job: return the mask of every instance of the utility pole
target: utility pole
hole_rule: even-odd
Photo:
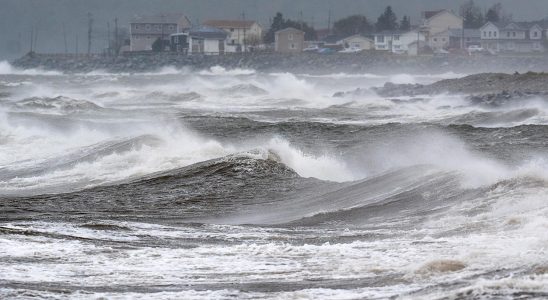
[[[114,20],[115,24],[115,46],[114,44],[115,50],[115,54],[118,55],[119,53],[120,46],[119,41],[118,24],[118,19],[117,16]]]
[[[88,17],[88,42],[87,49],[87,53],[89,56],[91,52],[92,40],[92,31],[93,21],[94,21],[91,13],[89,11],[87,15]]]
[[[31,27],[30,38],[30,51],[28,52],[32,53],[33,51],[34,34],[34,27]]]
[[[111,22],[107,21],[107,53],[110,57],[110,55],[112,51],[111,42],[110,33],[111,35],[110,28],[110,23]]]
[[[331,17],[332,13],[331,9],[329,9],[328,16],[328,31],[330,35],[331,33]]]
[[[37,51],[37,43],[38,33],[38,29],[35,25],[34,34],[34,41],[33,46],[34,44],[34,51]]]
[[[64,49],[66,55],[68,52],[67,38],[66,31],[66,26],[64,22],[63,25],[63,31],[64,45]]]
[[[76,34],[75,37],[75,54],[78,55],[79,51],[78,38],[78,34]]]
[[[300,29],[302,32],[304,24],[302,23],[304,23],[303,18],[303,12],[302,9],[299,13],[299,19]]]
[[[246,11],[242,12],[243,26],[243,52],[245,53],[247,49],[246,40],[246,19],[245,12]]]

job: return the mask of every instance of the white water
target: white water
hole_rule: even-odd
[[[499,107],[475,106],[459,95],[442,95],[418,101],[404,98],[397,102],[382,98],[371,92],[340,98],[331,96],[336,92],[383,85],[387,81],[402,83],[426,83],[461,75],[451,74],[420,76],[405,74],[390,76],[340,74],[317,76],[285,73],[263,74],[250,70],[228,70],[218,67],[198,73],[170,68],[139,75],[98,72],[70,76],[36,70],[17,70],[4,62],[0,67],[0,88],[10,94],[0,101],[0,174],[55,163],[93,147],[135,139],[142,143],[59,168],[0,180],[0,194],[38,194],[45,191],[62,192],[118,182],[238,153],[266,160],[270,150],[301,176],[343,182],[372,178],[386,172],[421,165],[431,165],[434,169],[457,174],[462,192],[480,188],[483,198],[434,206],[424,217],[387,219],[380,215],[369,227],[337,225],[315,228],[305,227],[285,228],[217,225],[173,226],[114,220],[93,220],[98,223],[120,226],[127,230],[95,229],[68,222],[22,221],[1,223],[3,229],[31,231],[38,234],[0,234],[0,282],[43,283],[101,288],[114,285],[147,286],[152,283],[167,286],[210,285],[206,291],[195,289],[144,293],[97,291],[91,296],[108,298],[201,299],[219,298],[310,299],[388,298],[434,287],[423,294],[414,294],[407,298],[459,297],[459,293],[471,291],[477,297],[511,291],[546,293],[548,284],[547,272],[530,273],[530,269],[548,266],[548,207],[546,203],[548,172],[548,156],[545,151],[531,150],[524,146],[538,141],[510,140],[511,136],[495,132],[518,155],[509,159],[473,149],[471,140],[465,140],[441,126],[436,129],[419,124],[431,122],[444,125],[474,113],[506,113],[518,110],[537,110],[534,115],[516,118],[489,117],[474,121],[474,126],[506,128],[524,124],[548,125],[546,101],[536,99]],[[237,289],[238,284],[277,282],[282,286],[326,280],[351,283],[385,277],[380,284],[363,283],[364,288],[302,288],[274,293]],[[215,137],[186,123],[184,115],[199,117],[247,118],[236,134],[230,135],[230,128]],[[68,111],[61,105],[50,107],[16,106],[21,100],[37,97],[42,100],[59,96],[95,104],[101,109]],[[313,121],[325,126],[356,124],[328,137],[307,127]],[[264,121],[257,128],[274,125],[281,130],[247,137],[245,129],[251,121]],[[90,294],[78,291],[61,296],[54,291],[39,291],[41,297],[90,298]],[[346,142],[349,130],[359,137],[360,130],[379,130],[364,140]],[[9,297],[18,293],[18,287],[0,287],[0,295]],[[397,122],[416,129],[407,131],[395,130],[386,123]],[[290,135],[301,130],[285,129],[288,125],[301,126],[303,135]],[[160,240],[159,244],[147,245],[152,238]],[[348,149],[331,145],[350,143]],[[137,243],[130,247],[117,247],[125,243]],[[424,198],[437,191],[423,191]],[[463,283],[465,287],[449,285],[456,282]],[[451,271],[451,265],[464,268]],[[392,276],[406,281],[391,281]]]

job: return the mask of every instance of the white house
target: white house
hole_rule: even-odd
[[[134,16],[130,22],[130,51],[148,51],[152,50],[152,44],[158,39],[169,40],[171,34],[183,32],[184,31],[191,27],[190,21],[183,13],[165,13],[167,14],[155,15],[148,15]]]
[[[227,34],[224,30],[213,27],[207,26],[202,26],[198,27],[192,28],[188,31],[188,54],[196,54],[217,55],[225,53],[226,45]]]
[[[203,25],[214,27],[224,30],[228,35],[227,40],[227,44],[231,46],[236,46],[235,49],[243,50],[244,47],[254,46],[260,44],[262,41],[263,30],[259,23],[255,21],[249,20],[210,20],[203,22]]]
[[[421,41],[426,41],[426,36],[422,32],[415,30],[410,31],[383,31],[379,33],[375,34],[375,49],[381,51],[388,51],[392,53],[402,54],[408,52],[409,45],[414,42]]]
[[[363,50],[368,50],[375,49],[375,43],[373,40],[358,34],[357,35],[353,35],[345,38],[338,41],[337,44],[341,45],[345,48],[353,48]]]
[[[547,36],[543,33],[545,30],[542,24],[531,22],[520,22],[498,23],[489,22],[480,28],[481,44],[483,48],[495,53],[502,52],[515,52],[520,53],[543,52],[545,51],[544,42]]]

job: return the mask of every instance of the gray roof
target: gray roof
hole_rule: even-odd
[[[215,27],[203,25],[202,26],[198,26],[194,27],[189,30],[189,35],[194,38],[203,39],[216,39],[223,40],[227,38],[228,34],[227,32],[221,29]]]
[[[287,28],[276,31],[276,34],[280,32],[291,31],[299,33],[303,33],[304,35],[304,31],[299,30],[295,28],[289,27]]]
[[[465,30],[459,29],[450,29],[448,30],[450,38],[451,37],[459,37],[459,38],[463,36],[467,38],[481,38],[481,33],[479,29],[463,29]]]
[[[182,13],[164,13],[166,14],[150,15],[138,15],[134,16],[131,20],[131,23],[156,24],[175,24],[179,23],[181,19],[186,18],[186,16]]]

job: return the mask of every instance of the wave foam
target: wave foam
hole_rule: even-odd
[[[18,75],[41,76],[57,76],[62,75],[62,73],[57,71],[48,71],[41,69],[21,69],[13,67],[9,62],[5,61],[0,61],[0,75]]]

